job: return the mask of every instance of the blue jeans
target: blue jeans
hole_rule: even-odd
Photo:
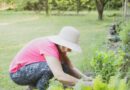
[[[35,63],[29,64],[23,67],[15,73],[10,73],[10,76],[11,78],[16,84],[21,85],[28,85],[36,87],[40,90],[46,90],[46,88],[47,88],[49,84],[49,80],[53,77],[53,74],[48,65],[46,62],[39,62]],[[69,70],[67,66],[63,64],[62,67],[64,72],[69,73]]]

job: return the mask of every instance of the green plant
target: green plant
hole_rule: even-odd
[[[97,76],[94,80],[94,84],[93,89],[96,90],[107,90],[107,84],[105,82],[104,84],[101,76]]]
[[[130,37],[129,39],[130,35],[130,24],[129,26],[130,22],[126,22],[122,27],[122,31],[120,33],[120,37],[122,41],[123,47],[123,49],[125,52],[130,54]]]
[[[127,90],[127,86],[126,81],[125,79],[119,79],[119,77],[117,76],[112,76],[109,82],[108,86],[108,90]]]
[[[56,80],[52,79],[51,81],[50,79],[49,88],[46,90],[64,90],[63,84]]]
[[[109,52],[96,52],[96,54],[92,60],[91,62],[91,66],[92,66],[94,70],[96,75],[101,75],[104,81],[107,82],[109,81],[110,77],[115,75],[120,69],[120,67],[123,62],[123,54],[121,55],[122,54],[118,55],[117,53],[117,55],[113,52],[111,51],[107,51]]]
[[[130,24],[129,26],[130,22],[126,22],[122,27],[123,30],[120,32],[120,36],[123,43],[124,44],[129,44],[130,46],[130,37],[129,39],[130,35]]]
[[[46,90],[92,90],[92,87],[90,86],[86,86],[82,80],[79,80],[79,81],[74,87],[70,88],[64,88],[63,84],[56,80],[52,79],[53,80],[50,80],[49,88]]]
[[[126,74],[127,74],[129,66],[130,66],[130,24],[129,26],[130,22],[126,21],[128,22],[125,22],[122,26],[121,25],[122,29],[119,34],[122,42],[121,41],[122,45],[122,49],[125,53],[124,58],[124,64],[122,66],[122,70],[121,68],[123,78]]]
[[[110,77],[110,79],[108,83],[104,83],[103,80],[101,76],[96,76],[96,78],[92,81],[94,82],[93,86],[87,86],[85,85],[83,80],[79,80],[79,82],[72,88],[68,88],[64,89],[63,84],[58,81],[57,81],[53,79],[51,81],[48,89],[46,90],[127,90],[128,89],[128,85],[126,84],[126,80],[124,79],[120,79],[119,76],[114,76]]]
[[[97,76],[94,80],[94,83],[93,90],[127,90],[128,85],[126,84],[126,80],[124,79],[120,79],[119,76],[114,76],[110,77],[109,83],[108,84],[103,82],[101,76]]]

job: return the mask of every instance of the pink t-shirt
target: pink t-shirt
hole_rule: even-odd
[[[30,42],[23,48],[18,53],[13,60],[10,66],[9,71],[9,72],[14,73],[18,71],[16,70],[18,70],[22,67],[28,64],[34,63],[37,62],[44,62],[46,61],[45,56],[52,56],[58,59],[58,61],[59,59],[60,61],[59,56],[60,58],[58,50],[56,46],[53,42],[49,41],[49,39],[47,38],[39,38],[34,40],[33,40]]]

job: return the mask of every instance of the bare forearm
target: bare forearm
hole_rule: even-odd
[[[80,79],[81,78],[85,78],[87,76],[85,75],[80,71],[76,68],[75,67],[72,69],[74,74]]]
[[[93,78],[91,77],[89,77],[84,74],[79,70],[77,68],[73,68],[73,70],[75,73],[76,74],[84,80],[87,81],[93,81]]]
[[[59,80],[60,81],[65,84],[71,85],[75,85],[78,81],[79,79],[76,78],[72,76],[65,73],[60,77],[58,78]]]

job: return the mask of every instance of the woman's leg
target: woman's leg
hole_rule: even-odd
[[[49,85],[49,81],[53,76],[52,72],[48,66],[47,64],[45,68],[47,69],[45,70],[44,71],[41,78],[37,81],[36,87],[40,90],[46,90],[46,89]]]
[[[53,75],[49,67],[46,62],[37,62],[39,63],[35,63],[27,65],[23,67],[18,71],[16,73],[10,74],[11,77],[13,81],[17,84],[22,85],[26,85],[35,86],[40,90],[45,90],[43,89],[47,86],[43,86],[47,84],[45,83],[48,83],[49,79],[50,79],[54,76]]]

